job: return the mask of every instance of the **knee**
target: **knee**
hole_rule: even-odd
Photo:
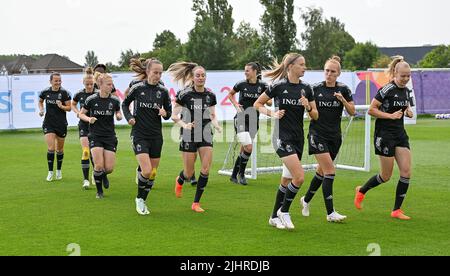
[[[100,165],[96,163],[94,164],[95,166],[94,170],[98,172],[105,171],[106,171],[103,165],[100,164]]]
[[[150,169],[149,167],[145,168],[141,167],[142,171],[141,172],[142,176],[144,176],[146,178],[150,178],[150,177],[152,173],[151,167]]]
[[[246,145],[248,146],[244,146],[244,150],[248,153],[252,153],[253,149],[253,146],[251,145]]]
[[[292,183],[298,187],[302,186],[304,182],[304,176],[294,176],[293,181],[292,179]]]
[[[209,167],[203,167],[201,170],[201,174],[207,176],[209,175],[210,169]]]
[[[392,172],[391,174],[386,173],[382,173],[381,175],[380,173],[380,176],[384,182],[384,183],[389,182],[392,176]]]
[[[400,171],[401,178],[402,177],[407,178],[411,178],[412,175],[411,170],[409,167],[408,169],[404,169]]]
[[[113,173],[114,169],[115,168],[105,168],[105,172],[106,174],[110,174]]]

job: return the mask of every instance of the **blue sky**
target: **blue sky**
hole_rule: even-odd
[[[7,0],[0,4],[0,23],[2,27],[0,49],[0,54],[10,54],[14,53],[33,54],[57,53],[68,56],[77,63],[84,64],[84,56],[88,50],[94,50],[98,56],[100,61],[117,63],[121,50],[130,49],[141,52],[150,50],[156,34],[168,29],[175,33],[183,42],[187,40],[187,33],[193,28],[194,15],[191,9],[191,1],[187,0],[126,0],[98,0],[94,1],[82,0]],[[314,0],[295,0],[296,10],[295,17],[300,34],[303,28],[297,8],[304,8],[309,6],[322,7],[326,17],[336,17],[345,24],[348,32],[359,42],[371,41],[380,46],[420,46],[426,44],[450,44],[450,33],[447,29],[450,24],[450,2],[443,0],[420,1],[416,0]],[[228,0],[234,9],[235,27],[243,20],[248,21],[254,28],[259,28],[259,19],[264,11],[258,0]]]

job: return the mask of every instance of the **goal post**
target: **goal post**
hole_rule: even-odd
[[[342,131],[342,144],[340,152],[335,161],[336,169],[369,172],[371,168],[371,117],[368,113],[369,105],[360,105],[356,107],[357,115],[352,117],[344,114],[341,125]],[[246,173],[247,179],[257,179],[258,175],[270,173],[279,173],[283,171],[282,162],[275,152],[272,145],[271,137],[273,121],[269,119],[261,119],[260,124],[261,128],[256,138],[253,142],[253,152]],[[224,161],[222,168],[219,170],[219,174],[225,176],[231,176],[235,161],[239,155],[241,146],[236,140],[236,136],[234,136],[234,141],[230,143]],[[317,169],[317,163],[314,156],[309,156],[308,151],[308,144],[305,138],[305,142],[302,161],[303,168],[308,171]],[[309,126],[309,120],[305,120],[305,136],[308,132]]]

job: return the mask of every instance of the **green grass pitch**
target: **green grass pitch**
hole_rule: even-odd
[[[305,183],[290,210],[297,230],[290,232],[277,230],[269,226],[268,221],[281,175],[264,175],[246,187],[230,184],[227,177],[219,176],[216,172],[221,168],[228,143],[216,143],[210,181],[201,204],[208,211],[204,214],[197,214],[189,210],[196,190],[187,183],[183,199],[176,199],[173,192],[175,176],[183,169],[178,145],[170,139],[171,128],[165,127],[165,142],[162,160],[155,187],[149,197],[150,216],[142,217],[136,214],[134,200],[136,193],[135,175],[136,161],[130,145],[128,128],[118,128],[119,146],[116,170],[110,177],[111,187],[103,201],[95,200],[95,190],[85,191],[81,189],[80,149],[77,131],[71,130],[66,141],[63,181],[47,183],[46,150],[43,135],[38,131],[0,132],[0,255],[68,255],[67,246],[73,243],[80,245],[81,255],[209,256],[349,255],[369,255],[368,244],[379,244],[381,255],[450,255],[450,218],[448,210],[450,195],[450,122],[423,118],[414,126],[407,126],[413,152],[413,171],[412,184],[403,208],[413,219],[407,222],[390,219],[390,212],[393,206],[398,172],[396,167],[392,180],[368,194],[363,211],[358,211],[353,207],[354,188],[376,173],[379,167],[377,157],[372,155],[372,173],[338,171],[334,188],[336,209],[350,218],[343,224],[327,224],[321,192],[314,199],[310,218],[302,218],[298,201],[305,193],[313,174],[307,173]]]

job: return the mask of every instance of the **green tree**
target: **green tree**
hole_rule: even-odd
[[[233,27],[234,21],[232,17],[232,9],[227,0],[193,0],[193,11],[196,13],[195,26],[189,33],[189,40],[186,45],[186,53],[187,59],[194,61],[202,65],[209,70],[217,70],[230,69],[232,54]]]
[[[440,45],[429,53],[418,63],[419,67],[424,68],[449,68],[450,66],[450,46]]]
[[[129,49],[125,51],[122,51],[120,56],[119,63],[119,67],[121,71],[125,71],[129,70],[129,68],[130,60],[133,58],[139,58],[140,56],[141,55],[137,52],[133,52],[133,50]]]
[[[98,61],[98,57],[96,55],[94,51],[88,51],[85,57],[86,62],[85,63],[85,67],[92,67],[92,68],[99,63]]]
[[[375,60],[371,67],[374,68],[388,68],[390,63],[392,62],[392,60],[389,56],[385,55],[381,55]]]
[[[269,43],[272,48],[272,55],[278,59],[280,59],[286,54],[292,51],[296,48],[296,33],[297,29],[296,24],[293,18],[294,8],[293,0],[260,0],[260,3],[265,7],[265,11],[261,19],[263,33],[267,36],[263,39]]]
[[[346,53],[344,59],[343,65],[345,69],[350,70],[366,70],[371,67],[374,63],[381,55],[379,50],[377,46],[369,41],[365,43],[357,43],[354,48]]]
[[[161,33],[157,35],[154,41],[153,46],[153,50],[147,53],[142,54],[141,57],[146,59],[151,58],[156,58],[162,62],[166,68],[171,65],[171,64],[184,59],[184,47],[180,40],[170,31],[166,30]]]
[[[315,69],[322,69],[326,61],[333,55],[337,55],[343,59],[346,52],[352,49],[355,44],[355,40],[345,29],[345,24],[341,23],[337,18],[332,17],[329,19],[323,18],[323,9],[311,8],[307,8],[306,11],[302,11],[301,19],[303,20],[306,30],[301,35],[305,50],[303,52],[307,60],[308,67]]]
[[[242,70],[247,63],[256,61],[260,63],[263,67],[267,67],[271,64],[270,43],[261,36],[259,35],[257,30],[251,27],[249,23],[241,22],[236,32],[235,37],[233,41],[234,56],[232,68],[236,70]]]

